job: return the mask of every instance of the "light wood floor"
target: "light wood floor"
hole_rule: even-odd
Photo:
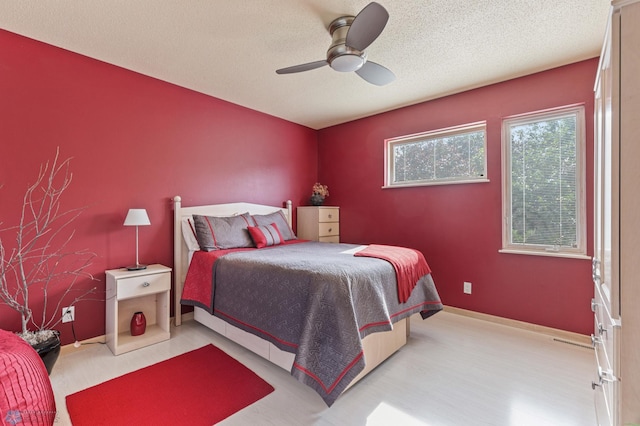
[[[408,344],[338,399],[331,408],[327,408],[317,394],[295,380],[286,372],[193,321],[189,321],[172,330],[171,340],[115,357],[104,344],[84,345],[80,350],[62,355],[51,374],[58,411],[57,425],[70,425],[64,397],[85,388],[199,347],[212,343],[242,362],[275,387],[275,391],[263,399],[223,421],[223,425],[403,425],[437,426],[486,425],[540,426],[544,425],[581,426],[596,424],[591,386],[595,360],[591,349],[555,341],[547,336],[442,311],[424,322],[417,315],[412,318],[410,339]],[[165,411],[171,407],[157,407]]]

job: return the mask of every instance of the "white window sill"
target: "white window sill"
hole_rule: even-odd
[[[575,259],[586,260],[591,260],[591,257],[584,254],[576,253],[559,252],[549,251],[520,250],[512,249],[499,249],[499,253],[511,254],[526,255],[542,256],[553,257],[558,257]]]
[[[404,188],[411,187],[428,186],[443,185],[458,184],[481,183],[487,183],[491,181],[488,179],[468,179],[466,180],[437,181],[429,182],[414,183],[402,184],[386,185],[382,186],[382,189]]]

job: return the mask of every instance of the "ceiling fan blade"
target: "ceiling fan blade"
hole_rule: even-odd
[[[375,85],[382,86],[390,83],[394,81],[396,77],[394,73],[385,67],[374,62],[368,61],[359,69],[355,71],[359,76],[368,82]]]
[[[345,44],[354,49],[362,51],[368,47],[382,32],[389,18],[389,15],[385,8],[376,2],[372,2],[363,9],[354,19],[347,33]]]
[[[315,69],[329,64],[326,60],[320,60],[318,61],[312,62],[298,65],[280,69],[276,70],[276,74],[285,74],[301,72]]]

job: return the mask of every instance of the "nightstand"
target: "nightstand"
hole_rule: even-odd
[[[106,343],[115,356],[127,352],[170,339],[170,309],[169,305],[171,282],[171,268],[158,264],[153,264],[143,270],[129,271],[125,269],[106,270]],[[146,329],[143,335],[131,336],[130,329],[130,324],[133,314],[142,310],[146,319]]]
[[[297,234],[298,238],[323,242],[340,243],[339,213],[339,207],[331,206],[305,206],[297,208]]]

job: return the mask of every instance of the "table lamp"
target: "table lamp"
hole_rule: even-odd
[[[138,227],[143,226],[150,225],[150,221],[146,211],[146,209],[129,209],[129,210],[124,222],[124,226],[136,226],[136,264],[126,268],[131,271],[146,269],[147,265],[141,265],[139,262],[138,253]]]

